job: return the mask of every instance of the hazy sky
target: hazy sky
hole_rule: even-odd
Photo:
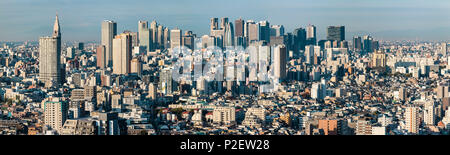
[[[137,31],[137,24],[139,20],[155,20],[159,23],[170,28],[178,27],[183,30],[190,30],[198,35],[209,34],[209,18],[229,16],[231,22],[240,17],[246,20],[267,20],[272,24],[283,24],[287,33],[298,27],[304,27],[309,24],[316,25],[319,40],[325,38],[325,28],[330,25],[346,25],[346,39],[350,39],[354,35],[371,34],[375,39],[398,40],[450,40],[450,0],[119,0],[0,0],[0,40],[7,41],[37,40],[41,36],[51,35],[54,20],[56,11],[59,15],[63,41],[99,41],[101,21],[108,19],[118,22],[118,32],[125,30]]]

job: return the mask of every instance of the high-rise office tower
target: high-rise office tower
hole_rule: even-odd
[[[306,35],[307,39],[313,38],[316,38],[316,27],[313,25],[308,25],[306,29],[307,33],[307,37]]]
[[[248,38],[249,38],[249,25],[251,24],[253,24],[256,23],[252,20],[246,20],[248,21],[244,22],[244,36]]]
[[[259,22],[260,30],[260,36],[259,36],[261,41],[262,40],[266,42],[266,43],[270,43],[270,23],[267,21],[261,21]]]
[[[360,36],[355,36],[353,39],[353,50],[356,51],[361,51],[362,49],[362,40]]]
[[[251,22],[247,22],[248,34],[247,32],[249,42],[255,41],[259,41],[260,39],[260,28],[259,23]]]
[[[284,34],[284,26],[282,25],[272,25],[270,29],[270,36],[276,36],[274,37],[283,36]]]
[[[139,46],[145,49],[146,53],[147,52],[151,51],[152,40],[151,37],[152,34],[150,29],[148,29],[148,22],[146,21],[140,21],[139,20],[138,25]]]
[[[51,128],[59,132],[60,132],[67,118],[68,114],[68,107],[67,102],[64,102],[57,99],[52,99],[49,101],[45,101],[44,104],[44,123]]]
[[[163,34],[164,40],[163,38],[164,43],[163,44],[164,48],[170,48],[170,32],[169,28],[165,27],[167,28],[164,28],[164,36]]]
[[[309,45],[315,45],[317,41],[316,32],[316,27],[313,25],[308,25],[306,28],[306,33],[307,31],[306,37],[308,46]]]
[[[105,63],[106,58],[105,57],[106,49],[105,45],[99,45],[96,49],[97,63],[97,67],[101,68],[102,69],[106,67],[106,61]]]
[[[224,46],[233,46],[234,44],[234,30],[233,25],[230,21],[229,24],[228,22],[225,30],[224,42]]]
[[[138,34],[137,32],[133,32],[129,30],[125,30],[125,31],[122,32],[125,33],[126,33],[131,35],[132,37],[132,47],[139,46],[138,38]]]
[[[416,134],[418,133],[420,120],[419,117],[419,111],[418,107],[410,106],[411,107],[406,107],[404,115],[405,121],[405,129],[410,133]]]
[[[229,22],[228,17],[223,17],[222,19],[221,17],[221,21],[220,25],[221,23],[220,29],[224,29],[222,30],[226,29],[227,25]]]
[[[194,49],[194,37],[192,31],[186,31],[184,36],[182,38],[182,45],[187,47],[188,48],[192,50]]]
[[[182,44],[181,37],[182,31],[179,29],[177,28],[170,31],[170,45],[171,43],[170,47],[173,48],[180,47]]]
[[[164,37],[164,27],[161,25],[158,26],[158,30],[157,37],[158,35],[157,39],[158,37],[157,42],[157,47],[155,48],[159,49],[163,49]]]
[[[141,43],[142,33],[142,32],[144,29],[148,29],[148,22],[146,21],[138,21],[138,38],[139,44]]]
[[[238,20],[235,20],[235,37],[243,37],[244,35],[244,24],[245,24],[244,20],[240,19],[236,19]]]
[[[59,21],[57,14],[56,17],[53,29],[53,33],[51,37],[41,37],[39,40],[39,78],[41,81],[50,82],[58,84],[62,84],[63,80],[61,64],[61,37]]]
[[[117,33],[117,23],[113,21],[105,20],[107,21],[103,21],[101,26],[102,32],[101,45],[104,45],[106,50],[105,57],[106,66],[111,67],[112,65],[112,49],[113,39],[114,37]]]
[[[327,29],[327,40],[337,40],[339,42],[343,40],[345,40],[345,26],[328,26]]]
[[[126,74],[130,73],[130,69],[131,51],[132,47],[131,46],[132,42],[132,38],[130,34],[123,33],[121,34],[116,36],[113,41],[113,74]]]
[[[296,29],[295,29],[293,33],[294,35],[294,52],[299,52],[301,50],[305,50],[306,40],[306,30],[303,28],[298,28]]]
[[[287,62],[286,55],[287,55],[286,50],[286,46],[282,45],[281,45],[275,47],[273,55],[274,60],[272,60],[274,69],[274,77],[279,79],[280,80],[284,80],[286,77],[287,70],[286,67],[286,60]]]
[[[371,50],[374,48],[372,48],[372,44],[373,38],[371,36],[367,35],[366,35],[364,36],[363,37],[363,50],[365,54],[369,53],[370,52],[375,52]]]
[[[210,28],[211,32],[214,30],[218,30],[219,28],[218,22],[218,18],[211,18],[210,24]]]
[[[152,51],[156,49],[157,48],[158,40],[158,23],[156,21],[152,21],[150,24],[151,36],[151,48],[150,50]]]
[[[80,50],[84,50],[84,43],[82,42],[78,42],[78,46],[77,49]]]

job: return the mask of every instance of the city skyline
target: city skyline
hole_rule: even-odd
[[[233,17],[233,13],[209,17],[197,16],[201,21],[196,23],[201,30],[186,28],[192,25],[190,20],[175,21],[171,24],[159,19],[139,19],[129,28],[121,18],[135,20],[130,17],[106,18],[91,24],[102,30],[88,35],[82,30],[74,31],[72,17],[61,16],[60,11],[52,15],[54,20],[47,22],[54,28],[37,36],[29,35],[39,39],[37,44],[33,41],[16,42],[12,41],[0,42],[0,135],[450,135],[450,50],[448,41],[414,40],[390,41],[375,33],[356,34],[358,23],[345,21],[334,23],[314,23],[292,29],[281,20],[285,17],[262,19],[255,17]],[[94,35],[102,40],[94,42],[84,39],[80,41],[69,42],[76,32],[81,36]],[[130,7],[128,14],[115,9],[126,17],[141,8]],[[413,35],[418,32],[408,31],[408,25],[402,25],[402,29]],[[365,26],[363,31],[377,31],[376,28]],[[29,21],[31,27],[39,27],[37,22]],[[432,32],[447,34],[427,26]],[[271,139],[265,142],[267,151],[270,147]],[[358,4],[350,4],[353,8]],[[182,145],[179,149],[187,149]],[[69,0],[63,2],[70,4]]]
[[[402,0],[393,2],[383,1],[372,2],[368,1],[354,1],[348,0],[336,2],[327,0],[319,2],[304,1],[294,2],[287,0],[281,3],[268,1],[251,1],[240,2],[235,6],[233,2],[205,1],[200,0],[194,2],[174,1],[160,2],[134,1],[134,3],[128,3],[123,7],[117,2],[106,3],[102,1],[89,2],[67,0],[63,1],[56,1],[50,0],[37,2],[25,0],[12,1],[8,0],[0,2],[0,18],[7,19],[0,21],[0,37],[0,41],[36,41],[40,37],[53,28],[47,24],[54,19],[50,16],[58,12],[61,19],[62,31],[67,35],[62,41],[100,41],[101,21],[106,20],[112,20],[117,22],[117,33],[126,30],[137,32],[139,20],[156,21],[169,27],[192,31],[199,36],[209,33],[209,18],[214,17],[227,17],[232,21],[239,18],[258,21],[267,20],[274,25],[282,25],[286,28],[286,32],[290,32],[295,29],[301,27],[305,28],[309,23],[317,26],[317,39],[324,39],[326,35],[326,27],[332,25],[341,25],[346,26],[346,40],[350,40],[354,35],[371,35],[380,40],[428,40],[433,41],[450,40],[450,17],[446,10],[450,8],[450,2],[438,0],[431,3],[422,0],[406,1]],[[203,7],[201,6],[216,5],[221,7]],[[106,5],[102,8],[95,7],[101,4]],[[146,9],[147,6],[155,9]]]

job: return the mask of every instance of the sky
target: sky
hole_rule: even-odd
[[[230,22],[240,18],[253,21],[268,20],[271,25],[283,25],[286,32],[292,32],[295,28],[302,27],[312,24],[316,26],[318,39],[324,39],[326,34],[326,27],[332,25],[344,25],[346,29],[346,37],[349,41],[354,35],[370,35],[379,40],[411,40],[450,41],[450,0],[0,0],[0,41],[37,41],[39,37],[51,35],[56,12],[59,16],[63,41],[100,41],[101,24],[102,20],[112,20],[117,22],[118,33],[128,30],[137,31],[139,20],[156,21],[166,27],[192,31],[199,36],[209,33],[209,20],[213,17],[229,17]]]

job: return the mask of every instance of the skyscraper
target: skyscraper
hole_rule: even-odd
[[[171,30],[170,33],[170,45],[171,43],[170,47],[172,48],[179,47],[182,45],[182,39],[181,41],[182,37],[181,39],[182,35],[181,36],[182,32],[181,30],[176,28],[176,29]]]
[[[130,34],[123,33],[121,34],[116,36],[113,41],[113,74],[126,74],[130,73],[131,50],[132,38]]]
[[[279,78],[279,80],[284,80],[284,78],[286,78],[286,57],[287,53],[286,52],[286,47],[283,45],[278,45],[280,46],[276,46],[274,50],[274,54],[273,58],[274,58],[273,62],[274,70],[274,77]]]
[[[117,22],[107,20],[102,22],[101,29],[102,33],[101,44],[104,45],[106,50],[105,57],[106,66],[111,67],[112,65],[112,49],[113,39],[114,37],[117,33]]]
[[[372,44],[373,38],[371,36],[367,35],[365,36],[363,36],[363,48],[364,54],[366,54],[370,52],[374,52],[372,50]]]
[[[362,40],[360,36],[355,36],[353,39],[353,50],[356,51],[361,51],[362,49]]]
[[[339,42],[343,40],[345,40],[345,26],[328,26],[327,29],[327,40],[335,40]]]
[[[192,33],[192,31],[186,31],[184,36],[182,38],[182,45],[183,45],[192,50],[193,50],[194,46],[194,37]]]
[[[260,39],[260,40],[264,40],[267,43],[271,42],[270,41],[270,23],[267,21],[260,21],[259,23],[260,29],[259,27],[260,37],[259,35]]]
[[[105,64],[106,64],[105,59],[106,59],[105,57],[106,49],[105,45],[99,45],[96,49],[97,63],[97,67],[102,68],[102,69],[106,67]]]
[[[234,30],[233,25],[230,21],[229,24],[228,22],[225,30],[224,42],[224,46],[233,46],[234,44]]]
[[[219,29],[218,20],[218,18],[211,18],[210,24],[210,28],[211,32],[214,30],[215,30]]]
[[[150,51],[152,51],[156,49],[157,48],[158,40],[158,23],[156,21],[152,21],[150,25],[151,35],[151,46]]]
[[[61,37],[59,21],[57,14],[54,25],[52,37],[41,37],[39,40],[39,77],[41,81],[50,82],[60,85],[63,81],[61,66]]]
[[[308,25],[306,29],[307,33],[307,37],[306,35],[307,39],[313,38],[316,38],[316,27],[313,25]]]
[[[240,19],[236,19],[238,20],[235,20],[235,37],[243,37],[244,35],[244,22],[245,24],[244,20]]]
[[[284,34],[284,26],[282,25],[272,25],[270,29],[270,36],[274,36],[278,37],[279,36],[283,36]]]
[[[139,20],[138,25],[139,46],[145,49],[146,53],[147,52],[151,51],[151,46],[152,42],[151,37],[152,34],[150,29],[148,29],[148,25],[147,21],[140,21]]]
[[[248,24],[247,29],[248,27],[248,34],[247,32],[249,42],[255,41],[259,41],[260,39],[260,28],[259,23],[251,22],[246,23]]]
[[[157,45],[156,47],[157,49],[161,49],[165,46],[163,44],[164,42],[164,27],[161,25],[158,26],[158,30],[157,37],[158,35],[157,39],[158,37],[157,41]]]
[[[164,48],[170,48],[170,32],[169,28],[165,27],[167,28],[164,28],[164,33],[163,38],[164,36],[163,42],[164,40],[163,44]]]
[[[294,52],[299,52],[301,50],[305,50],[306,40],[306,30],[303,28],[298,28],[296,29],[295,29],[293,33],[294,33]]]
[[[225,30],[227,26],[227,25],[229,22],[228,17],[223,17],[222,19],[221,17],[221,21],[220,25],[221,23],[220,29],[221,29]]]
[[[306,33],[307,31],[306,37],[308,46],[309,45],[315,45],[317,41],[316,32],[316,27],[313,25],[308,25],[306,28]]]

